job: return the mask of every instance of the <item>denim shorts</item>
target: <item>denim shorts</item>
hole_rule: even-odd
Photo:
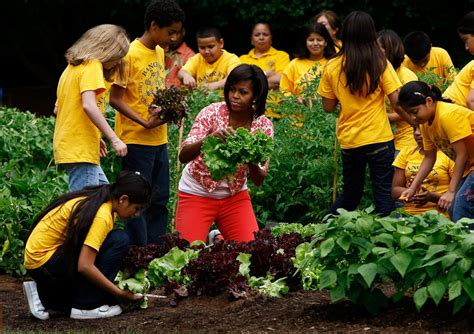
[[[65,164],[60,165],[65,168],[69,178],[69,191],[77,191],[82,189],[88,186],[95,186],[104,184],[108,184],[109,182],[101,167],[97,165],[89,163],[69,163]]]

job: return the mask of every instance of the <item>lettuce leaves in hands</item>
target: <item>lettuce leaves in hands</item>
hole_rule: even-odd
[[[123,271],[119,271],[115,279],[115,282],[118,287],[123,290],[127,290],[133,293],[138,294],[145,294],[149,292],[150,286],[150,282],[147,276],[147,271],[143,268],[137,271],[134,276],[129,278],[125,278],[125,274]],[[146,297],[144,299],[138,302],[139,307],[143,309],[147,309],[148,305]]]
[[[233,136],[227,137],[225,143],[213,136],[208,136],[203,142],[201,150],[204,157],[203,159],[210,173],[213,180],[218,181],[231,176],[235,173],[239,165],[252,163],[256,165],[261,164],[268,160],[273,152],[274,144],[273,139],[259,130],[255,133],[251,133],[246,129],[242,128],[238,128]]]

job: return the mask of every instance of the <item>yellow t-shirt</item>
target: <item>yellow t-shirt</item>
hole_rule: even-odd
[[[35,269],[40,267],[46,263],[60,246],[64,243],[67,222],[76,203],[84,197],[81,197],[73,199],[54,209],[45,215],[37,225],[27,240],[24,255],[24,264],[26,269]],[[101,205],[97,212],[89,231],[85,239],[84,244],[94,249],[98,252],[109,232],[113,230],[115,218],[112,212],[112,202],[110,201]]]
[[[100,154],[99,156],[101,132],[88,117],[83,108],[81,93],[88,91],[95,91],[97,104],[100,110],[104,113],[105,107],[105,82],[102,64],[97,60],[91,60],[76,66],[68,65],[62,74],[59,81],[57,89],[57,103],[58,111],[56,119],[53,142],[54,159],[56,164],[85,162],[100,165]]]
[[[255,53],[255,49],[250,50],[249,54],[240,56],[240,62],[247,64],[251,64],[259,66],[263,71],[273,69],[275,73],[279,73],[283,71],[289,63],[290,61],[288,53],[283,51],[277,50],[270,46],[270,49],[259,57],[257,57]]]
[[[454,162],[442,152],[438,150],[436,163],[428,175],[423,181],[422,186],[431,192],[442,194],[448,190],[449,183],[454,171]],[[407,182],[406,186],[408,186],[408,182],[414,178],[418,172],[424,157],[424,155],[420,153],[418,147],[414,145],[403,147],[393,163],[393,166],[404,170],[405,174],[405,178]],[[427,202],[425,205],[418,207],[413,203],[405,203],[404,210],[411,214],[419,214],[429,210],[437,210],[438,208],[437,203]]]
[[[219,81],[227,77],[232,70],[241,63],[239,59],[235,54],[222,50],[223,52],[221,56],[212,64],[210,64],[204,59],[202,55],[198,53],[189,59],[183,68],[185,70],[195,78],[198,86],[208,83]]]
[[[298,94],[304,89],[306,85],[305,83],[315,78],[321,74],[325,65],[328,61],[325,57],[317,61],[308,59],[301,59],[297,58],[292,60],[283,72],[280,82],[280,90],[284,93]]]
[[[450,57],[447,51],[441,48],[437,47],[432,47],[430,53],[430,57],[428,63],[423,67],[416,66],[406,55],[403,65],[417,74],[425,72],[429,69],[431,69],[431,72],[436,74],[440,77],[445,78],[452,81],[455,75],[454,66]]]
[[[455,162],[456,156],[451,144],[462,139],[463,139],[467,147],[468,159],[464,173],[464,176],[474,169],[474,111],[458,105],[444,102],[438,101],[436,105],[436,111],[434,119],[431,125],[427,123],[421,125],[420,127],[423,138],[424,150],[431,150],[437,148],[443,152]]]
[[[474,89],[474,60],[472,60],[458,73],[451,84],[446,90],[443,94],[443,97],[451,99],[455,103],[462,106],[467,107],[467,97],[471,89]]]
[[[148,107],[152,104],[156,90],[165,88],[165,81],[166,75],[164,61],[164,52],[162,48],[158,46],[154,50],[148,48],[137,39],[131,43],[128,53],[124,59],[127,65],[126,71],[123,81],[113,83],[126,89],[124,90],[123,101],[144,119],[148,119]],[[117,111],[116,116],[115,132],[125,144],[136,144],[152,146],[162,145],[167,143],[167,125],[165,124],[148,130]]]
[[[408,146],[412,146],[415,142],[413,132],[413,128],[410,124],[403,120],[401,120],[391,124],[392,130],[394,137],[395,148],[400,151],[403,147]],[[416,74],[407,68],[402,64],[396,71],[397,74],[402,84],[403,85],[410,81],[414,81],[418,80]],[[390,112],[394,112],[392,109]],[[391,110],[391,105],[389,107]]]
[[[399,79],[391,64],[387,60],[387,66],[380,79],[379,85],[375,91],[368,96],[356,94],[351,94],[349,87],[346,87],[347,80],[345,74],[342,70],[342,65],[343,55],[330,60],[326,65],[323,72],[318,90],[318,94],[325,98],[339,100],[341,107],[336,134],[339,142],[343,149],[350,149],[371,144],[386,142],[392,140],[393,136],[387,116],[384,100],[384,96],[392,93],[400,88],[401,84]]]

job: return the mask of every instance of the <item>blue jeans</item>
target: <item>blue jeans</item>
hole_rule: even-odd
[[[366,166],[369,165],[370,176],[373,190],[376,213],[385,216],[389,215],[395,208],[395,204],[391,196],[391,187],[394,171],[392,164],[394,159],[394,145],[392,140],[387,142],[372,144],[352,149],[342,149],[343,176],[343,191],[331,208],[331,212],[335,215],[338,208],[343,208],[350,211],[355,210],[359,204],[363,194],[365,177]]]
[[[41,302],[48,309],[69,312],[71,307],[83,310],[90,310],[105,305],[116,305],[117,302],[114,296],[103,290],[83,276],[77,272],[77,267],[71,269],[71,264],[69,260],[61,256],[62,251],[58,249],[53,255],[44,265],[36,269],[28,270],[28,274],[36,281]],[[113,230],[108,234],[101,247],[95,261],[95,265],[109,280],[113,282],[120,268],[122,260],[129,248],[129,240],[128,236],[124,231],[118,230]]]
[[[64,167],[68,175],[69,181],[69,191],[71,192],[81,190],[88,186],[95,186],[104,184],[108,184],[109,182],[101,167],[97,165],[89,163],[69,163],[60,165]]]
[[[168,219],[168,212],[167,205],[169,197],[169,165],[167,144],[156,146],[151,146],[132,144],[128,144],[128,154],[122,158],[122,170],[138,171],[151,182],[152,188],[152,198],[149,207],[145,209],[139,217],[128,220],[126,224],[126,230],[130,237],[131,245],[144,246],[148,244],[157,244],[162,243],[160,236],[167,233]]]
[[[469,218],[474,219],[474,171],[471,171],[460,183],[453,202],[452,205],[450,214],[453,221],[456,221],[462,218]],[[469,229],[474,230],[474,224],[471,224]]]

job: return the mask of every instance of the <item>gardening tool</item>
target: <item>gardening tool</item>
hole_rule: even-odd
[[[177,179],[178,185],[177,183],[176,188],[178,188],[180,171],[181,164],[179,159],[180,147],[181,147],[183,138],[184,122],[181,122],[179,129],[179,133],[178,144],[176,170]],[[176,228],[176,213],[177,205],[178,201],[176,200],[173,211],[173,218],[171,222],[171,232],[175,232]]]

